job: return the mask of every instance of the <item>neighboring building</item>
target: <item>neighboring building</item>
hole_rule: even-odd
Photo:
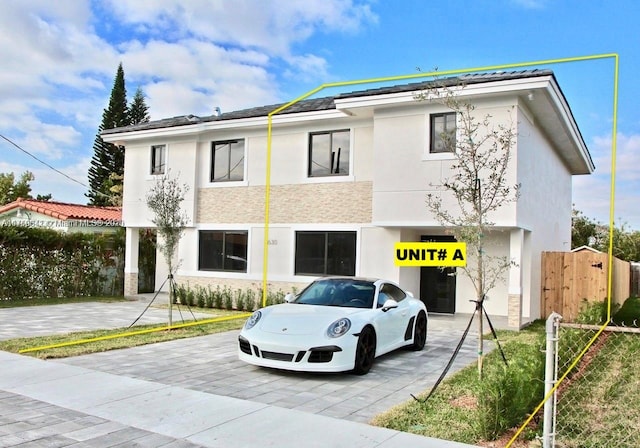
[[[48,228],[63,232],[111,232],[118,228],[122,227],[122,209],[118,207],[98,207],[50,201],[40,201],[32,199],[20,199],[0,207],[0,226],[9,224],[33,227]]]
[[[393,260],[394,242],[449,239],[425,205],[427,193],[436,191],[456,160],[453,153],[441,152],[437,142],[442,130],[455,131],[456,115],[437,102],[416,101],[415,93],[433,85],[427,82],[391,86],[301,101],[273,117],[268,249],[268,279],[271,288],[288,290],[294,285],[299,288],[317,276],[334,274],[383,277],[395,280],[424,299],[431,312],[473,313],[475,294],[468,278],[435,268],[396,267]],[[182,116],[103,132],[103,140],[126,145],[123,205],[123,220],[127,231],[126,294],[136,294],[138,228],[153,227],[144,197],[155,179],[170,172],[190,188],[183,207],[191,222],[179,244],[177,282],[193,285],[226,284],[233,288],[259,286],[262,281],[266,182],[267,115],[278,106],[267,106],[204,117]],[[568,250],[571,242],[572,175],[590,174],[595,168],[569,107],[551,70],[528,71],[472,75],[438,81],[466,86],[457,94],[473,103],[478,118],[490,114],[493,123],[518,128],[509,175],[510,184],[520,183],[520,198],[489,217],[496,227],[486,238],[487,252],[507,256],[514,262],[503,283],[490,292],[485,306],[489,314],[509,317],[510,326],[517,327],[540,316],[541,251]],[[157,264],[157,285],[168,276],[165,267]]]

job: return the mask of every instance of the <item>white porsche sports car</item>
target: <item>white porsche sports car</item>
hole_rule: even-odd
[[[423,350],[427,336],[427,312],[424,304],[394,283],[386,280],[345,277],[329,277],[316,280],[309,285],[297,296],[287,295],[285,303],[256,310],[245,324],[239,336],[239,359],[248,363],[260,366],[280,369],[315,372],[333,372],[352,371],[357,374],[366,374],[371,368],[376,357],[406,345],[415,350]]]

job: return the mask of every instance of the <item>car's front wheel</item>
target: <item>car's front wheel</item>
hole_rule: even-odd
[[[372,366],[375,358],[376,346],[376,335],[372,328],[366,326],[361,332],[358,338],[355,357],[354,373],[358,375],[363,375],[368,373]]]
[[[427,335],[427,320],[426,316],[424,312],[420,312],[417,317],[414,331],[414,335],[413,342],[411,346],[411,350],[419,351],[423,349],[426,343]]]

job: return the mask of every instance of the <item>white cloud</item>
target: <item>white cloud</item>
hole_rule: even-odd
[[[309,0],[304,2],[247,0],[228,1],[216,0],[118,0],[98,2],[87,0],[24,0],[0,3],[0,131],[33,154],[86,182],[93,141],[109,96],[118,62],[123,62],[129,97],[139,85],[147,96],[147,104],[154,119],[186,114],[209,115],[218,107],[225,111],[282,101],[279,83],[289,80],[284,73],[299,81],[319,82],[328,78],[329,64],[319,55],[299,51],[300,44],[316,33],[351,33],[376,22],[377,18],[371,11],[368,0]],[[43,167],[24,153],[3,144],[0,148],[3,158],[0,172],[21,172],[31,165],[42,194],[53,192],[56,198],[77,195],[82,188]],[[83,190],[78,200],[83,203]]]
[[[630,134],[618,133],[616,149],[614,220],[619,223],[625,222],[635,229],[640,229],[640,183],[640,172],[637,168],[640,164],[640,134]],[[596,167],[595,174],[588,176],[576,176],[573,182],[574,200],[576,207],[590,217],[604,223],[609,223],[611,188],[612,140],[610,136],[598,136],[594,138],[590,147]]]
[[[32,189],[31,194],[34,198],[40,195],[52,194],[53,200],[62,202],[79,203],[86,203],[86,198],[83,196],[87,189],[60,174],[54,172],[42,165],[29,166],[21,164],[13,164],[4,162],[0,162],[0,172],[4,173],[13,172],[18,177],[24,172],[29,171],[34,174],[35,180],[30,183]],[[87,173],[90,165],[90,158],[84,158],[71,164],[58,168],[64,173],[74,179],[78,180],[83,184],[88,185]]]
[[[308,0],[304,1],[276,0],[236,0],[232,2],[221,0],[194,0],[178,2],[173,0],[111,0],[109,4],[119,20],[125,23],[138,25],[156,37],[172,40],[191,36],[221,43],[263,49],[266,53],[274,55],[288,55],[292,45],[306,39],[316,32],[353,32],[359,30],[364,24],[377,22],[377,18],[367,2],[355,2],[351,0]]]
[[[266,67],[269,58],[252,50],[245,51],[238,49],[229,50],[212,43],[193,40],[186,40],[173,43],[154,40],[144,44],[140,42],[129,42],[123,60],[127,78],[141,85],[147,96],[147,102],[153,119],[192,113],[198,115],[211,115],[215,106],[228,110],[257,105],[277,101],[278,91],[275,78],[269,74]]]

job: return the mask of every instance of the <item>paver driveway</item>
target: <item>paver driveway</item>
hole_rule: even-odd
[[[0,341],[12,338],[40,336],[89,330],[128,327],[142,314],[136,325],[165,323],[168,319],[168,310],[155,307],[151,307],[145,311],[149,299],[118,302],[90,302],[40,306],[35,306],[0,309]],[[192,318],[190,312],[184,308],[180,311],[174,307],[172,315],[175,323]],[[194,313],[197,319],[212,318],[211,314]],[[161,298],[154,303],[167,303],[165,298]]]
[[[281,371],[248,365],[237,360],[237,331],[162,343],[122,350],[93,354],[60,360],[59,362],[161,383],[175,385],[195,390],[360,422],[368,422],[377,414],[411,398],[410,394],[417,394],[434,384],[450,357],[462,333],[460,329],[439,328],[429,330],[427,345],[422,352],[399,350],[377,359],[372,370],[365,377],[348,374],[315,374]],[[452,369],[453,371],[475,361],[475,339],[470,337],[461,350]]]
[[[399,350],[377,359],[372,370],[365,377],[348,374],[312,374],[288,372],[261,368],[241,363],[237,358],[237,331],[180,340],[59,360],[55,362],[86,367],[94,370],[188,388],[195,390],[360,422],[368,422],[373,416],[411,398],[410,394],[418,394],[432,386],[449,360],[468,320],[468,316],[430,316],[427,345],[422,352]],[[128,326],[146,306],[146,301],[76,304],[6,309],[0,309],[0,340],[12,337],[58,333],[83,329]],[[459,354],[451,372],[475,361],[475,335],[471,333]],[[150,308],[141,322],[166,322],[166,310]],[[494,325],[503,326],[500,319]]]

